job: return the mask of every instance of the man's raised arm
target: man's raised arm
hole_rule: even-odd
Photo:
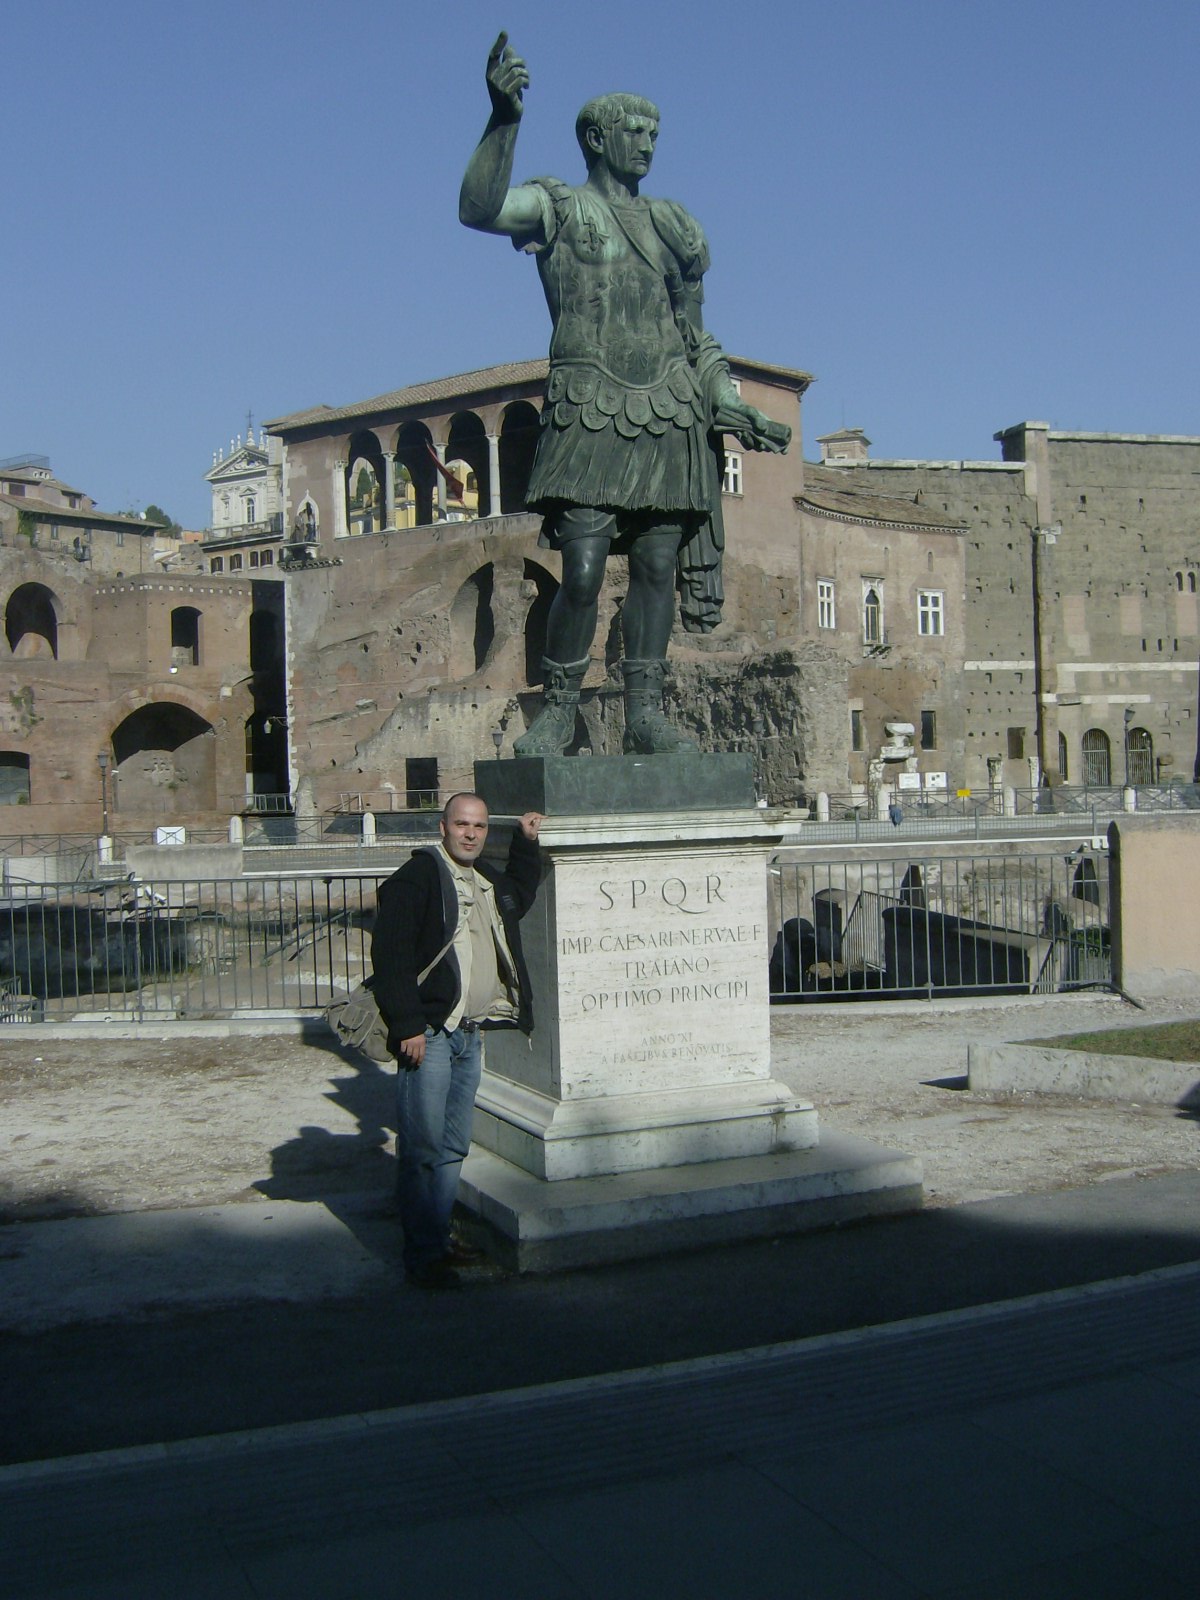
[[[523,111],[523,94],[530,81],[526,63],[512,51],[505,32],[500,33],[488,57],[486,81],[493,108],[486,129],[468,164],[460,193],[459,218],[464,225],[485,232],[515,235],[536,226],[542,216],[537,201],[531,195],[510,189],[516,136]]]

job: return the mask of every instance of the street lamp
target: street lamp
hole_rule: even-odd
[[[496,759],[500,759],[501,747],[503,742],[504,734],[503,729],[497,725],[491,732],[491,737],[495,749]]]
[[[97,757],[101,780],[102,824],[102,833],[107,837],[109,830],[108,787],[108,774],[111,758],[108,752],[102,751]]]

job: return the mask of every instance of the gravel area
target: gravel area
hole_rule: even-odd
[[[1196,1006],[1162,1001],[1141,1011],[1115,998],[1090,996],[977,1003],[953,1002],[932,1007],[918,1002],[856,1007],[774,1008],[775,1073],[796,1091],[814,1100],[823,1122],[920,1156],[925,1168],[926,1205],[948,1206],[1013,1194],[1073,1188],[1115,1178],[1156,1175],[1195,1168],[1200,1158],[1200,1119],[1165,1106],[1133,1106],[1027,1093],[1007,1096],[974,1095],[966,1087],[967,1046],[976,1042],[1014,1042],[1080,1030],[1125,1027],[1195,1016]]]
[[[55,1037],[51,1029],[13,1030],[0,1042],[0,1222],[282,1197],[306,1200],[343,1193],[391,1191],[391,1075],[316,1041],[267,1032],[236,1037],[152,1036],[129,1040]],[[947,1206],[1007,1194],[1077,1187],[1113,1178],[1191,1170],[1200,1156],[1200,1120],[1169,1108],[1120,1106],[1033,1097],[986,1098],[965,1089],[966,1047],[971,1041],[1012,1041],[1087,1028],[1134,1025],[1195,1015],[1197,1007],[1164,1003],[1139,1012],[1113,998],[1081,998],[937,1006],[910,1003],[773,1009],[774,1074],[816,1104],[823,1122],[923,1158],[928,1205]]]

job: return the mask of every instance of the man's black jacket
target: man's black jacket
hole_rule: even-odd
[[[388,1029],[388,1049],[399,1058],[401,1041],[423,1034],[427,1027],[440,1028],[459,999],[461,985],[458,960],[451,947],[418,989],[417,977],[453,938],[458,916],[458,900],[452,877],[437,851],[420,849],[380,887],[371,951],[372,976],[369,981]],[[533,1025],[529,977],[521,944],[519,922],[532,905],[540,879],[541,857],[539,846],[516,827],[513,834],[505,870],[480,859],[474,869],[494,885],[497,907],[517,970],[519,994],[517,1026],[529,1034]]]

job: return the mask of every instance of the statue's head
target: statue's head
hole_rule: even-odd
[[[613,133],[624,129],[628,121],[652,123],[656,135],[660,115],[657,105],[642,97],[624,93],[613,93],[594,98],[583,106],[576,119],[576,136],[590,172],[600,158],[605,143]]]

